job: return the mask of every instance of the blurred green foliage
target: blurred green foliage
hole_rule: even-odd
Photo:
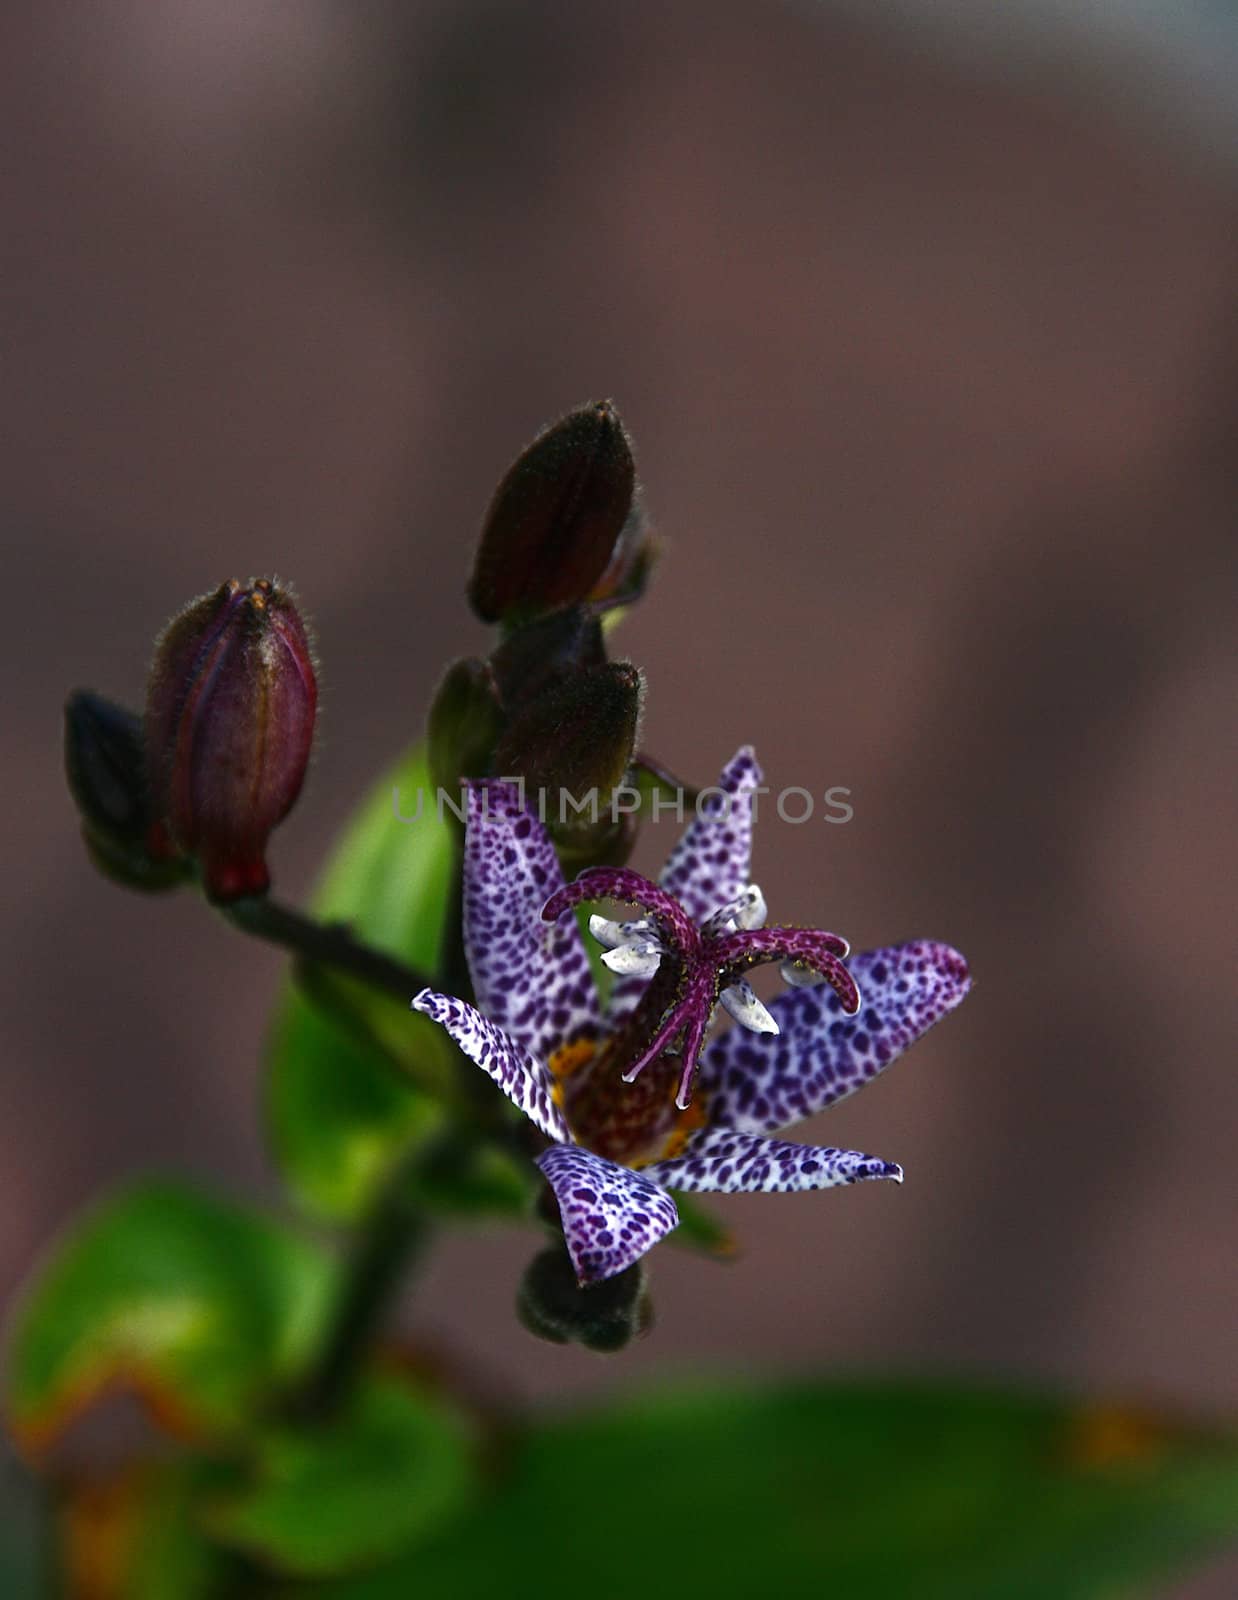
[[[291,1378],[320,1337],[334,1273],[330,1259],[295,1234],[247,1211],[170,1182],[147,1182],[105,1202],[78,1224],[21,1300],[10,1330],[7,1366],[7,1414],[18,1437],[35,1448],[55,1435],[96,1397],[120,1386],[138,1391],[163,1418],[182,1431],[225,1435],[246,1425],[261,1398]]]
[[[312,996],[290,982],[279,1008],[270,1041],[266,1114],[274,1152],[288,1186],[309,1212],[327,1221],[352,1222],[365,1212],[382,1180],[411,1143],[441,1125],[441,1108],[418,1088],[418,1083],[449,1090],[455,1050],[441,1029],[387,995],[322,973],[309,979]],[[436,972],[447,933],[458,846],[449,817],[439,815],[423,750],[418,746],[378,783],[343,833],[312,908],[323,921],[347,922],[363,941],[429,974]],[[415,814],[421,796],[421,813],[415,822],[398,820]]]
[[[215,1464],[168,1466],[139,1480],[139,1503],[120,1501],[129,1540],[95,1536],[97,1548],[127,1561],[109,1574],[123,1600],[232,1600],[244,1596],[299,1600],[402,1600],[413,1594],[576,1600],[584,1588],[594,1600],[677,1600],[695,1594],[723,1600],[861,1593],[882,1600],[1104,1600],[1157,1594],[1172,1576],[1216,1549],[1238,1529],[1238,1440],[1123,1407],[1083,1407],[1041,1397],[919,1384],[801,1382],[765,1388],[716,1384],[636,1398],[491,1436],[489,1485],[476,1482],[474,1433],[441,1402],[392,1373],[366,1381],[348,1412],[318,1431],[269,1430],[245,1478]],[[249,1553],[247,1561],[211,1542],[219,1533]],[[18,1600],[48,1592],[25,1586],[4,1591]]]
[[[315,1426],[275,1426],[264,1431],[257,1441],[250,1484],[211,1503],[204,1519],[211,1533],[278,1570],[306,1575],[345,1572],[390,1556],[458,1511],[470,1496],[474,1480],[474,1440],[461,1413],[394,1376],[370,1378],[359,1387],[341,1416]]]
[[[707,1595],[713,1600],[793,1599],[848,1594],[903,1600],[1101,1600],[1155,1592],[1168,1576],[1238,1532],[1238,1441],[1194,1432],[1156,1418],[1114,1409],[1084,1410],[1037,1398],[914,1385],[801,1383],[760,1391],[741,1386],[714,1386],[619,1403],[597,1413],[545,1423],[522,1436],[487,1505],[388,1569],[320,1590],[323,1600],[383,1600],[408,1594],[537,1596],[537,1600],[620,1600]]]

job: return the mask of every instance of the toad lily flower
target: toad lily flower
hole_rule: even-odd
[[[464,868],[464,930],[477,1007],[426,988],[412,1004],[439,1024],[553,1143],[536,1159],[559,1203],[567,1246],[581,1284],[596,1283],[627,1268],[677,1225],[678,1213],[669,1191],[792,1192],[877,1179],[903,1180],[900,1166],[859,1152],[794,1144],[768,1136],[861,1088],[966,996],[970,981],[964,959],[946,945],[916,941],[847,958],[848,946],[838,935],[800,928],[765,927],[765,899],[749,879],[753,801],[762,773],[746,747],[726,767],[712,799],[680,838],[657,885],[625,869],[593,868],[567,886],[547,833],[512,786],[494,780],[470,785]],[[633,903],[642,914],[627,923],[592,916],[590,926],[618,980],[602,1009],[572,907],[601,898]],[[745,973],[775,961],[792,988],[765,1007],[750,989]],[[740,1024],[701,1047],[719,1004]]]

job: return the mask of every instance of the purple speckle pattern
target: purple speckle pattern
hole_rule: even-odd
[[[703,1054],[698,1081],[713,1125],[753,1134],[770,1133],[813,1115],[858,1089],[886,1068],[929,1028],[961,1003],[971,985],[966,960],[947,944],[916,941],[858,954],[847,963],[863,997],[859,1015],[848,1017],[830,986],[824,983],[783,993],[768,1005],[781,1030],[776,1037],[734,1028],[713,1041]]]
[[[900,1166],[856,1151],[800,1145],[714,1127],[691,1134],[681,1155],[645,1168],[645,1176],[671,1188],[691,1192],[793,1192],[819,1189],[875,1179],[903,1180]]]
[[[536,817],[522,806],[518,787],[492,781],[470,784],[464,859],[464,931],[467,957],[479,1010],[543,1063],[556,1048],[585,1033],[596,1035],[600,1028],[600,1011],[584,945],[573,917],[554,924],[543,922],[540,915],[544,902],[563,887],[563,875],[550,839]]]
[[[541,912],[544,921],[561,919],[566,911],[584,902],[611,899],[637,905],[649,915],[672,943],[679,946],[693,947],[700,943],[696,925],[677,901],[662,888],[631,869],[619,867],[594,867],[585,869],[570,885],[564,886],[548,899]]]
[[[673,1199],[645,1176],[574,1145],[558,1145],[542,1153],[536,1161],[555,1192],[560,1209],[566,1244],[581,1285],[599,1282],[629,1267],[678,1224],[678,1215]]]
[[[560,1110],[552,1098],[552,1080],[547,1067],[469,1004],[426,988],[415,997],[411,1006],[442,1026],[466,1056],[484,1070],[513,1102],[540,1130],[555,1140],[566,1141],[572,1137]]]
[[[717,786],[728,797],[729,803],[716,794],[706,797],[699,816],[695,816],[670,855],[660,879],[660,886],[683,906],[694,923],[703,923],[713,912],[736,897],[749,885],[752,836],[752,792],[760,783],[763,775],[750,746],[743,746],[723,770]]]
[[[568,1249],[581,1284],[597,1283],[626,1269],[679,1223],[672,1191],[794,1192],[876,1179],[902,1181],[901,1167],[860,1152],[799,1145],[766,1136],[819,1112],[873,1078],[965,997],[971,983],[964,958],[946,944],[918,941],[845,958],[845,942],[824,931],[744,926],[741,916],[710,923],[708,918],[749,888],[753,793],[763,775],[747,747],[725,769],[719,787],[732,797],[729,817],[694,821],[674,851],[658,887],[623,869],[594,869],[567,890],[551,842],[514,787],[497,782],[470,785],[464,880],[464,928],[479,1009],[427,988],[414,1000],[555,1144],[536,1159],[558,1200]],[[733,1027],[703,1052],[698,1079],[706,1125],[661,1145],[678,1153],[635,1172],[574,1142],[546,1063],[560,1046],[603,1031],[585,951],[574,917],[545,920],[601,893],[648,906],[656,919],[664,958],[681,962],[682,983],[621,1061],[600,1054],[595,1065],[610,1076],[595,1083],[618,1097],[610,1111],[631,1111],[625,1151],[658,1148],[657,1129],[644,1123],[652,1107],[665,1125],[669,1084],[680,1073],[678,1104],[687,1102],[699,1038],[721,985],[737,984],[751,967],[784,957],[825,975],[825,981],[785,992],[769,1004],[778,1036]],[[604,1027],[616,1035],[649,982],[627,977],[615,985]],[[623,1082],[645,1061],[664,1076],[651,1096]],[[679,1037],[680,1057],[657,1053]]]

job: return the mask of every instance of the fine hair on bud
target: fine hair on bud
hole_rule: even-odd
[[[495,767],[502,775],[523,776],[529,789],[549,797],[553,817],[566,824],[568,807],[577,813],[591,796],[599,798],[601,810],[608,810],[610,796],[626,775],[636,745],[643,699],[643,679],[638,669],[629,662],[612,662],[565,677],[547,689],[511,721],[495,752]]]
[[[486,622],[514,625],[590,598],[602,580],[613,581],[616,559],[631,514],[636,487],[634,460],[626,431],[613,402],[604,399],[581,406],[545,430],[516,459],[499,484],[483,524],[468,594],[475,611]]]
[[[581,1287],[562,1243],[540,1252],[527,1266],[517,1294],[517,1313],[524,1326],[537,1337],[556,1343],[576,1343],[600,1353],[618,1352],[652,1325],[652,1304],[647,1291],[643,1265],[639,1262],[601,1283]]]
[[[269,835],[288,813],[300,792],[311,753],[317,709],[317,681],[308,630],[289,592],[270,579],[258,579],[245,586],[234,579],[191,603],[169,624],[157,642],[148,688],[145,725],[150,793],[155,816],[179,849],[198,863],[208,895],[221,902],[263,892],[270,883],[265,856]]]

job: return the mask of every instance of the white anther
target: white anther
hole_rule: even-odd
[[[750,984],[742,979],[721,991],[720,999],[723,1006],[736,1022],[753,1032],[777,1035],[780,1031],[778,1023],[756,995]]]
[[[740,908],[738,914],[739,927],[746,931],[759,929],[765,925],[768,910],[764,895],[758,885],[750,884],[740,897]]]
[[[814,985],[821,981],[822,975],[813,968],[799,961],[788,960],[781,964],[779,970],[782,979],[789,987],[805,987]]]
[[[615,948],[635,942],[656,942],[656,937],[653,922],[647,918],[621,922],[607,919],[597,914],[591,914],[589,918],[589,929],[594,938],[601,944],[609,948]]]
[[[767,915],[766,901],[759,886],[753,884],[748,886],[738,895],[719,908],[707,919],[702,931],[708,936],[715,937],[732,933],[758,929],[764,925]]]
[[[601,962],[613,972],[622,976],[651,977],[657,970],[661,960],[662,950],[654,941],[644,941],[619,944],[602,955]]]

